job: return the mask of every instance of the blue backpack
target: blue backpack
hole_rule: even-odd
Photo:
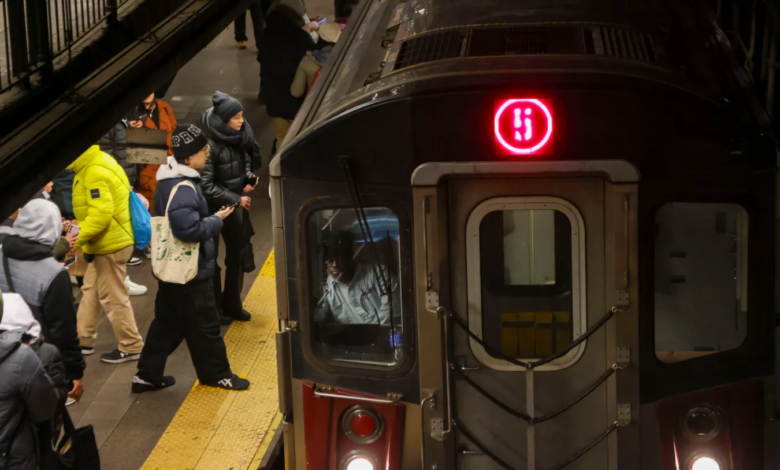
[[[143,250],[148,246],[151,240],[151,215],[135,192],[130,191],[129,206],[134,239],[136,249]]]

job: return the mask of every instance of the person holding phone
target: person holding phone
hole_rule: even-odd
[[[200,383],[229,390],[244,390],[249,387],[249,381],[238,377],[231,371],[223,339],[220,334],[219,316],[212,283],[216,265],[216,238],[223,226],[223,221],[229,218],[235,209],[231,207],[223,207],[212,214],[199,184],[201,179],[198,171],[206,165],[210,150],[206,137],[197,126],[177,126],[172,141],[175,156],[168,158],[168,164],[160,166],[157,174],[158,188],[154,202],[156,213],[167,214],[173,235],[185,243],[200,243],[198,258],[198,271],[194,279],[183,285],[160,281],[155,304],[155,316],[150,326],[138,366],[138,371],[132,382],[132,393],[139,393],[169,387],[175,383],[175,378],[163,375],[167,359],[185,338]]]
[[[240,206],[226,219],[221,234],[226,246],[224,290],[222,286],[221,269],[216,266],[213,280],[217,304],[223,312],[222,322],[227,325],[231,320],[248,321],[251,314],[243,309],[241,295],[243,285],[245,256],[253,256],[246,250],[252,230],[248,214],[252,201],[250,194],[258,183],[256,173],[261,164],[260,150],[249,123],[244,120],[242,103],[224,93],[218,91],[213,96],[213,106],[200,117],[200,126],[208,139],[212,155],[201,171],[201,187],[212,212],[221,207],[236,203]]]

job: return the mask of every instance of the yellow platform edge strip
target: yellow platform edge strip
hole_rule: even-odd
[[[195,383],[177,413],[140,470],[254,470],[262,459],[270,445],[281,418],[278,409],[277,376],[275,350],[275,333],[278,329],[275,284],[274,254],[271,250],[244,302],[244,308],[252,314],[250,322],[234,322],[229,328],[224,339],[233,373],[249,379],[252,384],[248,391],[232,392]]]

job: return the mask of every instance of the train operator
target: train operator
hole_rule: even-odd
[[[354,235],[349,231],[332,232],[325,248],[325,262],[328,275],[323,290],[323,295],[318,305],[318,310],[315,316],[315,322],[331,321],[343,324],[378,324],[390,327],[391,309],[395,320],[400,314],[400,300],[398,294],[398,284],[394,275],[383,265],[377,265],[358,263],[354,260]],[[383,293],[382,279],[390,285],[392,296]]]

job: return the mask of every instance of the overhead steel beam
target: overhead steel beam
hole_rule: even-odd
[[[151,91],[158,88],[226,28],[254,0],[191,0],[153,29],[150,36],[136,41],[75,86],[73,94],[62,96],[18,127],[0,142],[0,221],[8,216],[96,141]]]

